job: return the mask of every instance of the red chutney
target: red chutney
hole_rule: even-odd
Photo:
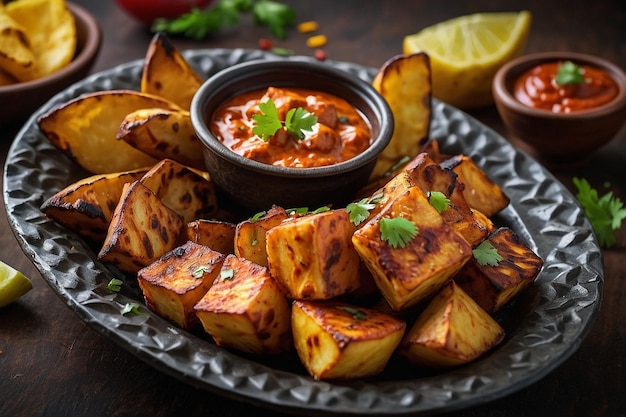
[[[288,89],[269,87],[268,89],[249,92],[236,96],[225,103],[215,112],[211,121],[211,130],[222,143],[236,153],[250,159],[272,165],[290,167],[305,168],[332,165],[352,158],[361,153],[371,145],[371,130],[369,125],[355,108],[346,101],[329,93],[295,88]],[[318,119],[311,132],[304,131],[305,139],[299,140],[289,135],[284,129],[280,129],[266,142],[252,132],[256,123],[251,116],[261,113],[258,104],[271,98],[276,105],[280,120],[284,122],[286,113],[292,108],[300,107],[315,115]]]
[[[514,88],[514,95],[522,103],[531,107],[549,110],[556,113],[568,113],[598,107],[613,100],[618,95],[618,87],[615,81],[604,70],[586,65],[578,65],[583,69],[584,83],[558,85],[555,80],[561,62],[552,62],[539,65],[529,70],[516,80]]]

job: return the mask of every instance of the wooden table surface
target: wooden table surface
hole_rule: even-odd
[[[35,288],[15,303],[0,310],[0,416],[240,416],[265,413],[264,409],[195,389],[152,368],[84,324],[49,287],[18,247],[2,210],[0,214],[0,258],[32,278]],[[527,51],[569,50],[596,54],[626,68],[626,7],[621,0],[588,1],[520,0],[515,2],[488,0],[431,1],[325,0],[307,2],[292,0],[300,20],[317,20],[330,41],[325,48],[328,58],[377,67],[388,58],[400,52],[403,37],[428,25],[460,15],[481,11],[506,11],[528,9],[534,14]],[[508,396],[452,415],[457,416],[626,416],[626,303],[622,299],[626,294],[626,230],[621,229],[614,248],[603,251],[605,274],[603,304],[590,332],[577,351],[564,363],[540,381]],[[75,0],[97,16],[104,34],[102,50],[94,72],[131,60],[143,58],[151,36],[149,31],[123,13],[112,1]],[[626,202],[626,134],[624,130],[615,140],[594,155],[586,166],[569,171],[553,171],[564,185],[573,190],[572,176],[583,176],[600,189],[607,181],[617,196]],[[178,48],[235,47],[256,48],[258,39],[266,35],[265,29],[255,27],[245,17],[237,28],[228,29],[210,39],[199,42],[176,40]],[[494,106],[470,113],[512,140],[502,125]],[[305,46],[305,36],[293,29],[287,39],[276,44],[310,56],[313,52]],[[1,128],[0,139],[2,165],[19,126]]]

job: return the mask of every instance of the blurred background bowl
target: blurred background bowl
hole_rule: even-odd
[[[97,21],[89,12],[82,7],[67,1],[67,7],[72,13],[75,19],[77,39],[76,50],[73,60],[65,67],[45,77],[36,80],[5,86],[0,86],[0,125],[22,124],[38,108],[54,95],[73,83],[82,79],[88,75],[96,60],[101,46],[102,34]]]
[[[544,162],[552,166],[580,164],[587,160],[590,155],[613,139],[624,125],[626,121],[626,77],[622,69],[610,62],[598,57],[586,54],[559,51],[561,52],[545,52],[526,55],[518,58],[506,64],[497,72],[493,82],[493,91],[495,103],[499,114],[512,136],[529,147],[528,150]],[[537,65],[555,61],[559,62],[570,61],[577,65],[587,65],[602,69],[616,82],[618,89],[617,96],[608,103],[594,108],[567,113],[557,113],[549,110],[533,108],[524,104],[514,97],[513,89],[515,81],[524,73]]]
[[[284,208],[307,207],[314,209],[330,203],[339,205],[349,201],[360,188],[366,184],[380,154],[389,142],[393,132],[393,116],[385,99],[368,83],[346,72],[312,60],[293,58],[289,60],[253,61],[236,65],[221,71],[207,80],[195,95],[191,105],[191,116],[194,127],[203,144],[207,169],[216,186],[237,205],[256,211],[267,210],[275,204]],[[370,147],[352,159],[332,165],[310,168],[291,168],[265,164],[240,156],[222,144],[211,131],[209,124],[216,109],[228,99],[243,92],[264,89],[270,86],[288,88],[302,88],[327,92],[344,99],[357,108],[369,123],[372,133],[372,139]]]

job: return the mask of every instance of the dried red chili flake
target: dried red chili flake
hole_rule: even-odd
[[[265,50],[270,50],[273,46],[273,45],[272,41],[266,38],[260,38],[258,41],[258,45],[260,49]]]
[[[322,61],[326,60],[326,54],[324,50],[318,49],[317,49],[314,54],[314,56],[317,60]]]

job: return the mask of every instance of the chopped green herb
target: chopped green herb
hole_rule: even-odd
[[[600,245],[605,248],[609,248],[615,244],[616,240],[614,231],[619,229],[622,224],[622,220],[626,219],[626,208],[624,208],[623,203],[619,198],[614,196],[612,191],[607,192],[600,198],[597,191],[590,186],[587,180],[574,177],[573,182],[578,190],[577,197],[591,223]]]
[[[382,198],[382,194],[381,194],[368,198],[364,198],[357,202],[350,203],[346,206],[346,210],[349,214],[349,218],[352,223],[357,226],[368,218],[370,209],[371,210],[374,208],[376,203],[380,202]]]
[[[205,273],[210,271],[210,267],[205,265],[206,266],[201,266],[194,270],[192,274],[193,277],[198,279],[203,277],[204,273]]]
[[[121,310],[121,314],[124,315],[129,314],[127,313],[132,313],[136,315],[143,315],[147,314],[145,313],[140,310],[141,306],[140,304],[136,303],[126,303]]]
[[[317,122],[317,117],[301,107],[289,109],[285,117],[285,121],[281,122],[278,115],[278,111],[272,99],[268,99],[267,101],[259,104],[259,109],[263,112],[252,116],[253,120],[257,123],[251,130],[263,140],[267,142],[282,126],[287,132],[298,140],[304,139],[305,135],[304,131],[311,131],[313,127]]]
[[[249,221],[253,222],[257,221],[267,214],[267,212],[266,211],[262,211],[255,214],[251,217],[250,217]]]
[[[120,279],[114,278],[110,280],[107,285],[107,289],[113,292],[119,292],[121,289],[121,285],[124,283]]]
[[[311,210],[311,214],[318,214],[324,212],[330,211],[330,207],[328,206],[322,206],[318,208],[312,211]]]
[[[223,280],[229,280],[233,278],[236,270],[227,268],[222,268],[220,272],[220,278]]]
[[[287,214],[290,215],[296,214],[297,215],[303,215],[308,213],[308,207],[300,207],[296,208],[291,208],[286,210]]]
[[[557,74],[555,78],[555,82],[559,85],[574,84],[580,84],[585,82],[584,74],[584,70],[580,67],[570,61],[565,61],[559,66]]]
[[[440,213],[447,209],[450,204],[450,200],[442,193],[438,191],[430,191],[428,194],[429,203]]]
[[[346,124],[349,123],[349,118],[346,116],[338,116],[337,121],[342,124]]]
[[[285,48],[279,47],[274,47],[270,50],[275,54],[281,56],[289,56],[293,55],[293,51]]]
[[[402,217],[396,217],[394,218],[382,218],[379,222],[381,235],[381,239],[394,248],[404,248],[408,242],[418,234],[418,227],[411,221]]]
[[[354,319],[359,320],[366,320],[368,317],[366,313],[356,308],[348,306],[339,306],[338,309],[345,311],[353,316]]]
[[[486,241],[481,242],[477,247],[473,249],[473,255],[476,260],[480,265],[485,266],[483,265],[497,266],[502,259],[503,259],[496,249],[489,241],[485,240]]]

